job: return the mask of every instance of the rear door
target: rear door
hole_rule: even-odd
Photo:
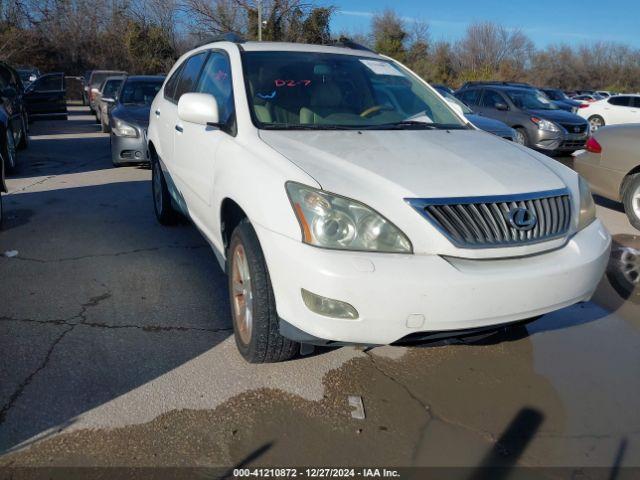
[[[620,96],[612,97],[604,101],[609,104],[604,106],[605,112],[605,123],[609,124],[632,123],[640,119],[636,114],[638,109],[633,106],[632,103],[633,97],[626,95],[622,95]]]
[[[40,77],[30,85],[26,91],[24,96],[27,109],[29,115],[62,115],[67,113],[66,102],[65,98],[66,96],[65,82],[63,73],[50,73]]]

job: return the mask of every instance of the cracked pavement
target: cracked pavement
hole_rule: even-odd
[[[529,325],[465,341],[445,341],[420,347],[342,348],[325,350],[279,365],[247,365],[236,352],[229,318],[226,280],[204,239],[188,221],[168,229],[155,223],[147,168],[111,168],[108,135],[102,135],[83,109],[75,107],[68,122],[53,121],[33,124],[32,142],[19,171],[7,181],[11,193],[4,198],[7,222],[0,236],[0,251],[17,250],[19,256],[0,260],[0,466],[231,466],[257,452],[252,465],[370,465],[606,467],[640,466],[640,291],[624,278],[614,258],[593,301],[549,314]],[[640,239],[615,204],[597,207],[618,246],[640,248]],[[365,420],[352,419],[346,396],[361,395],[366,413]]]

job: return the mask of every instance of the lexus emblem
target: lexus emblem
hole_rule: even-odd
[[[514,207],[508,212],[507,217],[510,225],[514,228],[520,231],[528,231],[534,228],[537,222],[537,218],[533,212],[526,208],[518,207]]]
[[[580,128],[581,127],[578,126],[574,127],[574,131],[575,133],[579,133],[580,132]]]

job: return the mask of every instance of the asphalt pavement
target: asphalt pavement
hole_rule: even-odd
[[[630,247],[640,249],[640,239],[616,203],[601,201],[597,211],[614,236],[614,256],[593,300],[546,315],[532,324],[465,341],[449,341],[414,347],[385,347],[366,350],[350,347],[328,349],[282,364],[248,365],[238,355],[233,341],[225,277],[204,239],[188,221],[171,228],[159,226],[153,214],[149,169],[142,167],[111,167],[108,135],[101,133],[86,109],[72,106],[69,120],[33,123],[30,148],[22,155],[22,167],[8,179],[9,194],[4,198],[6,225],[0,233],[0,466],[95,466],[370,465],[601,467],[606,472],[640,464],[640,287],[632,283],[619,256]],[[353,419],[347,396],[361,397],[365,419]]]

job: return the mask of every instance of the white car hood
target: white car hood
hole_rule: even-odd
[[[533,192],[565,188],[564,182],[549,168],[525,150],[489,134],[473,130],[460,130],[326,131],[277,131],[261,130],[260,137],[270,146],[313,177],[325,190],[378,204],[383,190],[399,198],[423,198],[500,195]]]

